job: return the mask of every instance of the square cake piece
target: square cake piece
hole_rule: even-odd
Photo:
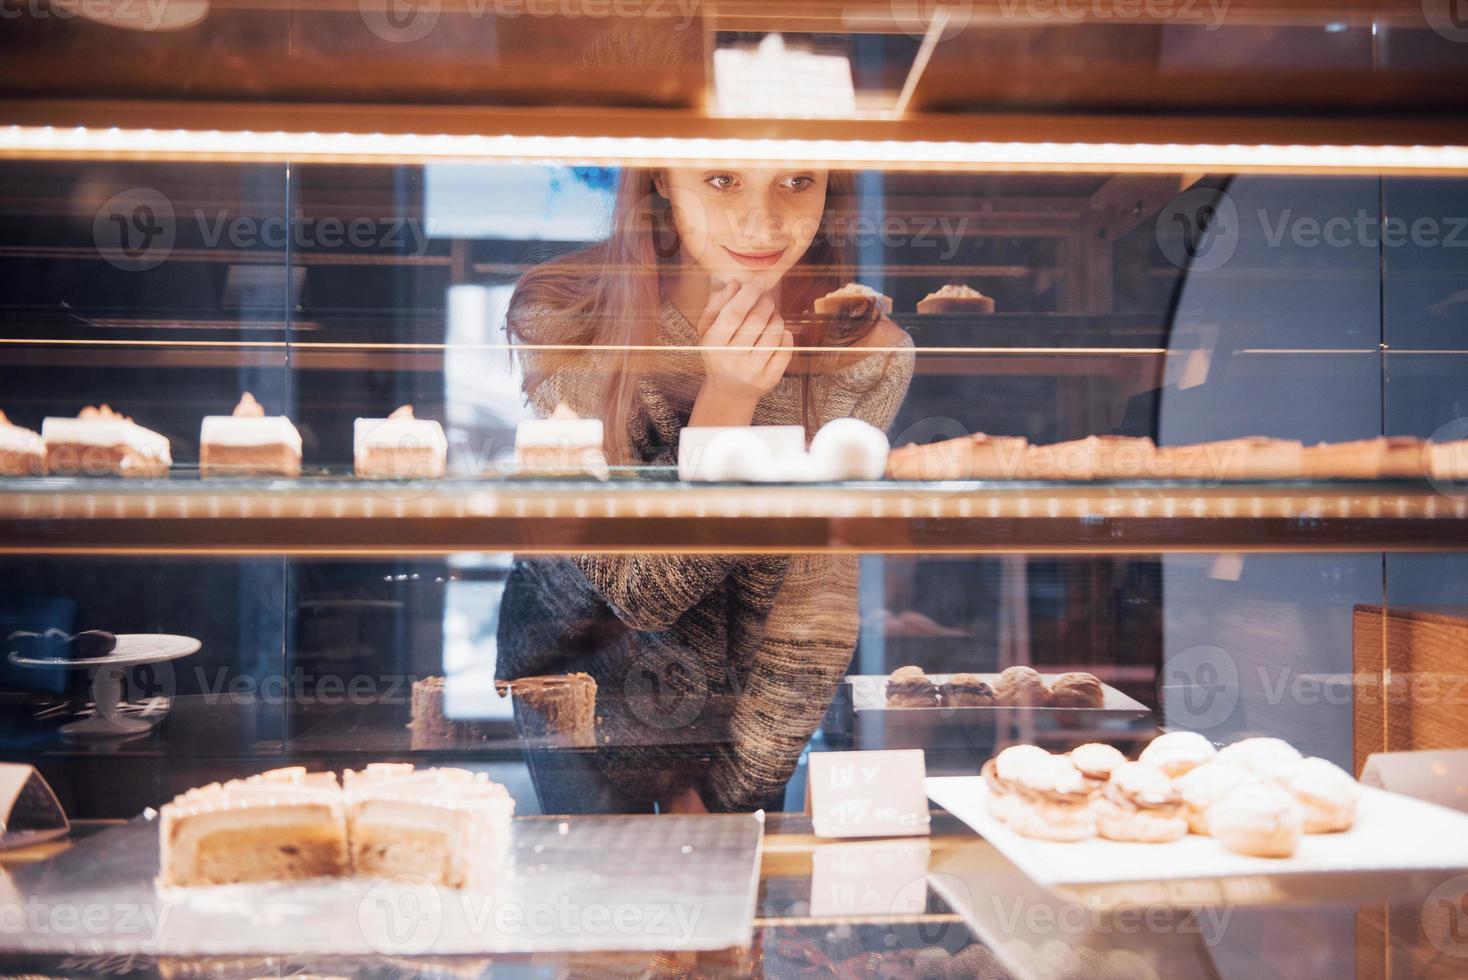
[[[893,450],[888,456],[887,477],[899,480],[992,480],[1013,479],[1018,476],[1027,449],[1027,441],[1024,437],[992,436],[981,433],[929,444],[909,444]]]
[[[867,286],[855,282],[851,282],[813,301],[814,312],[821,315],[857,312],[868,304],[874,304],[883,315],[890,315],[893,308],[893,299]]]
[[[1303,449],[1304,475],[1313,478],[1361,479],[1408,478],[1426,476],[1428,464],[1428,450],[1425,441],[1412,437],[1379,437],[1339,443],[1322,443]]]
[[[1082,481],[1104,479],[1129,479],[1148,476],[1155,447],[1150,438],[1106,435],[1041,446],[1029,446],[1020,472],[1023,479]]]
[[[32,430],[10,423],[4,412],[0,410],[0,476],[28,476],[45,474],[45,449],[41,436]]]
[[[249,392],[245,392],[230,416],[206,416],[201,424],[200,445],[200,472],[203,477],[226,475],[262,475],[299,476],[301,468],[302,444],[298,430],[286,416],[265,416],[263,408]]]
[[[171,462],[168,439],[160,434],[142,427],[104,404],[100,407],[85,407],[76,418],[48,417],[44,419],[41,434],[45,448],[47,472],[55,475],[84,476],[162,477],[167,475]]]
[[[351,872],[342,792],[333,772],[308,773],[303,767],[293,767],[191,789],[160,809],[160,884],[167,886],[215,885],[268,880],[286,880],[343,875]]]
[[[503,787],[489,780],[486,774],[451,768],[416,769],[410,764],[378,763],[359,771],[347,770],[343,774],[352,862],[357,874],[384,877],[400,875],[419,876],[448,887],[482,890],[493,886],[508,851],[514,802]]]
[[[603,448],[603,423],[596,419],[582,419],[566,403],[560,403],[549,418],[523,420],[517,425],[515,437],[515,457],[517,473],[524,476],[560,477],[588,475],[607,480],[609,471]]]
[[[1436,479],[1459,480],[1468,478],[1468,439],[1452,442],[1430,444],[1428,451],[1428,466],[1430,476]]]
[[[995,300],[962,283],[950,283],[929,294],[917,303],[916,310],[922,315],[976,313],[989,314],[995,312]]]
[[[1303,475],[1303,445],[1297,441],[1255,436],[1216,442],[1159,447],[1153,457],[1152,474],[1156,479],[1172,479],[1211,482],[1249,480],[1298,479]]]
[[[415,419],[411,405],[403,405],[385,418],[357,418],[354,427],[354,453],[355,473],[359,478],[400,480],[435,479],[442,477],[446,468],[447,440],[441,425],[438,421]]]

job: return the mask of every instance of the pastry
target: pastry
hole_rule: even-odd
[[[983,764],[980,774],[987,786],[986,805],[989,812],[998,819],[1006,822],[1016,797],[1013,789],[997,775],[997,757],[988,760]]]
[[[887,477],[904,480],[1014,479],[1019,475],[1028,443],[1023,437],[994,436],[979,433],[930,444],[910,444],[892,450],[887,460]]]
[[[891,298],[884,295],[869,287],[853,282],[845,285],[815,300],[813,306],[816,314],[859,313],[869,309],[873,304],[885,315],[890,315],[893,307]]]
[[[1022,773],[1031,768],[1048,764],[1051,753],[1035,745],[1021,744],[1006,748],[985,763],[980,772],[988,788],[988,810],[1001,820],[1006,820],[1018,797],[1017,780]]]
[[[45,461],[46,471],[54,475],[83,476],[163,477],[167,475],[171,462],[168,440],[160,434],[136,424],[104,404],[100,408],[88,406],[75,418],[49,417],[44,419],[41,433],[46,455]]]
[[[920,668],[910,665],[899,668],[891,674],[884,687],[887,707],[902,708],[935,707],[940,705],[940,690]]]
[[[308,773],[303,767],[293,767],[191,789],[161,808],[159,817],[160,851],[159,883],[166,886],[214,885],[253,881],[298,879],[347,874],[350,866],[342,793],[331,772]]]
[[[548,477],[581,476],[586,475],[605,480],[609,474],[608,465],[603,449],[604,431],[602,421],[595,419],[581,419],[566,403],[560,403],[548,418],[521,421],[517,426],[515,436],[515,459],[517,472],[522,475]]]
[[[384,877],[410,874],[447,887],[482,890],[493,885],[509,848],[511,818],[515,804],[503,787],[490,781],[485,774],[450,768],[416,769],[410,764],[377,763],[360,770],[343,772],[343,792],[350,835],[352,864],[357,874]]]
[[[444,711],[445,677],[431,676],[414,681],[411,691],[411,720],[408,726],[411,733],[411,745],[415,750],[439,747],[449,747],[456,743],[489,741],[496,736],[497,723],[490,721],[458,720],[449,718]]]
[[[1142,762],[1128,762],[1114,769],[1094,806],[1098,834],[1110,840],[1160,843],[1179,839],[1188,832],[1189,824],[1184,814],[1182,799],[1169,778],[1159,770]]]
[[[1171,778],[1177,778],[1197,767],[1214,760],[1218,750],[1203,736],[1191,731],[1176,731],[1160,735],[1147,745],[1140,755],[1139,760],[1158,769]]]
[[[1086,778],[1099,783],[1104,783],[1116,768],[1127,762],[1126,756],[1113,746],[1102,743],[1087,743],[1073,749],[1069,754],[1071,761]]]
[[[1092,478],[1102,480],[1113,480],[1151,478],[1155,446],[1151,438],[1105,435],[1092,437]]]
[[[521,736],[540,737],[563,736],[579,742],[595,742],[597,683],[591,675],[580,672],[567,674],[525,677],[495,684],[499,691],[512,697],[514,714]]]
[[[206,416],[201,424],[200,445],[200,476],[205,477],[221,475],[263,475],[300,476],[302,445],[300,434],[288,418],[281,416],[265,416],[263,409],[248,391],[244,393],[230,416]]]
[[[1035,758],[1021,766],[1010,783],[1016,794],[1009,807],[1007,824],[1018,833],[1031,838],[1071,843],[1095,835],[1096,825],[1091,803],[1095,795],[1094,783],[1086,779],[1067,756],[1047,755],[1043,759]]]
[[[1095,675],[1085,672],[1069,672],[1060,675],[1051,681],[1049,687],[1052,706],[1060,708],[1099,708],[1103,706],[1105,698],[1103,685]]]
[[[1296,852],[1304,826],[1304,817],[1300,807],[1289,793],[1275,786],[1260,782],[1240,787],[1208,808],[1206,819],[1210,834],[1232,852],[1261,857],[1288,857]]]
[[[116,648],[117,637],[110,632],[99,630],[89,630],[70,635],[60,628],[51,627],[40,633],[25,631],[14,631],[6,637],[6,647],[23,657],[38,659],[54,659],[77,660],[100,658],[108,655]]]
[[[1151,474],[1154,478],[1215,482],[1233,480],[1299,479],[1303,474],[1303,447],[1301,442],[1255,436],[1231,440],[1198,444],[1158,447],[1152,457]]]
[[[1304,830],[1310,834],[1330,833],[1348,830],[1354,825],[1360,792],[1358,783],[1343,769],[1324,759],[1311,757],[1304,759],[1275,777],[1275,783],[1291,794],[1302,809],[1305,821]]]
[[[1008,706],[1048,706],[1051,702],[1051,695],[1042,678],[1032,667],[1018,665],[1007,668],[999,675],[994,686],[997,699],[1000,704]]]
[[[1432,444],[1428,447],[1427,454],[1428,473],[1433,479],[1455,480],[1468,479],[1468,439],[1455,442]]]
[[[11,423],[2,411],[0,411],[0,476],[34,476],[44,475],[46,471],[46,460],[44,444],[40,435],[34,431]]]
[[[891,445],[883,431],[862,420],[853,418],[837,418],[823,425],[812,439],[809,452],[817,479],[828,481],[863,480],[879,480],[885,471]]]
[[[996,702],[996,694],[991,686],[977,675],[969,673],[960,673],[951,676],[940,688],[940,701],[946,707],[982,707],[993,706]]]
[[[1198,766],[1176,779],[1174,784],[1182,798],[1190,831],[1195,834],[1208,836],[1207,812],[1210,807],[1240,788],[1259,782],[1258,778],[1246,770],[1235,766],[1222,765],[1215,761]]]
[[[1426,443],[1414,437],[1378,437],[1342,443],[1322,443],[1303,449],[1304,475],[1311,478],[1331,478],[1372,480],[1386,478],[1410,478],[1426,476],[1429,454]]]
[[[1275,738],[1248,738],[1225,747],[1218,752],[1217,761],[1221,764],[1243,768],[1263,780],[1272,780],[1284,774],[1286,770],[1293,768],[1303,758],[1298,750],[1285,741]]]
[[[446,467],[447,439],[439,422],[432,420],[421,420],[414,417],[412,405],[403,405],[385,418],[357,418],[354,424],[354,471],[358,478],[404,480],[440,478]]]
[[[917,303],[916,309],[919,314],[974,313],[993,313],[995,308],[995,300],[962,283],[950,283],[929,294]]]

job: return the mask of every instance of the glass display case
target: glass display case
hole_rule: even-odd
[[[1460,976],[1468,959],[1468,863],[1456,834],[1468,769],[1468,66],[1468,25],[1451,3],[1162,5],[999,3],[285,3],[175,1],[15,6],[0,37],[0,412],[1,790],[34,767],[71,822],[56,839],[27,843],[17,800],[0,860],[0,971],[25,975],[260,976]],[[378,762],[483,773],[515,802],[510,857],[481,907],[422,868],[304,888],[279,881],[179,892],[154,883],[182,793],[279,769],[361,773]],[[1366,783],[1350,830],[1299,837],[1287,857],[1219,861],[1207,833],[1158,844],[1097,838],[1060,846],[983,813],[1009,781],[979,775],[1007,747],[1035,744],[1056,757],[1101,742],[1136,760],[1160,735],[1189,732],[1218,750],[1257,737]],[[832,839],[811,804],[813,756],[918,749],[931,792],[920,837]],[[1290,773],[1249,763],[1250,780],[1301,800]],[[1102,776],[1085,807],[1123,793]],[[879,767],[878,801],[902,776]]]

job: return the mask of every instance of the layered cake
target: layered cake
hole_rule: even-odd
[[[916,310],[920,314],[993,313],[995,309],[995,300],[962,283],[950,283],[929,294],[917,303]]]
[[[1428,448],[1428,467],[1429,475],[1436,479],[1459,480],[1468,478],[1468,439],[1454,442],[1431,444]]]
[[[14,476],[45,475],[45,449],[41,436],[36,432],[11,423],[2,411],[0,411],[0,476]]]
[[[597,683],[589,674],[577,672],[568,674],[527,677],[495,684],[501,695],[512,696],[514,714],[520,735],[532,737],[564,737],[576,742],[595,741]]]
[[[1379,437],[1370,439],[1339,443],[1323,443],[1303,449],[1304,476],[1314,478],[1367,479],[1423,477],[1427,472],[1428,444],[1414,437]]]
[[[1197,444],[1159,447],[1152,458],[1152,475],[1156,478],[1215,482],[1234,480],[1298,479],[1304,474],[1303,445],[1297,441],[1252,436],[1237,439]]]
[[[168,440],[160,434],[136,424],[131,419],[113,411],[105,404],[100,407],[86,407],[76,418],[50,417],[44,418],[41,435],[45,450],[45,464],[48,472],[55,475],[82,476],[118,475],[125,477],[159,477],[167,475],[171,462]]]
[[[449,719],[444,710],[445,678],[440,675],[414,681],[411,692],[411,720],[408,727],[411,732],[412,748],[419,749],[463,742],[482,742],[493,738],[493,723]]]
[[[813,306],[815,314],[831,314],[857,312],[866,309],[869,304],[874,304],[883,314],[890,315],[893,308],[892,299],[867,286],[853,282],[845,285],[815,300]]]
[[[604,432],[602,421],[595,419],[581,419],[566,403],[560,403],[549,418],[526,420],[517,425],[515,437],[515,458],[517,472],[521,475],[551,477],[591,475],[599,479],[607,479],[608,465],[603,449]]]
[[[1025,455],[1028,442],[1022,437],[994,436],[978,433],[930,444],[911,444],[892,450],[888,457],[887,474],[889,478],[902,480],[1011,479],[1018,477]]]
[[[440,478],[446,469],[447,440],[439,421],[415,419],[411,405],[403,405],[385,418],[357,418],[354,425],[354,450],[355,472],[359,478],[403,480]]]
[[[482,890],[492,886],[508,851],[514,802],[505,790],[482,773],[450,768],[415,769],[411,764],[375,763],[362,770],[343,772],[343,790],[349,828],[352,865],[358,874],[383,877],[411,874],[448,887]]]
[[[249,392],[245,392],[230,416],[206,416],[202,422],[200,440],[200,472],[203,477],[222,475],[268,475],[299,476],[301,468],[302,444],[299,432],[286,416],[265,416],[263,408]]]
[[[170,886],[216,885],[255,881],[297,879],[348,874],[350,867],[343,797],[333,772],[309,773],[301,766],[191,789],[160,809],[160,884]]]

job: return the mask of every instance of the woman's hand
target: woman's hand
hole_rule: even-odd
[[[696,326],[706,375],[690,419],[690,426],[749,425],[758,399],[778,384],[791,360],[795,340],[771,300],[755,285],[730,282],[710,296],[708,303]]]

